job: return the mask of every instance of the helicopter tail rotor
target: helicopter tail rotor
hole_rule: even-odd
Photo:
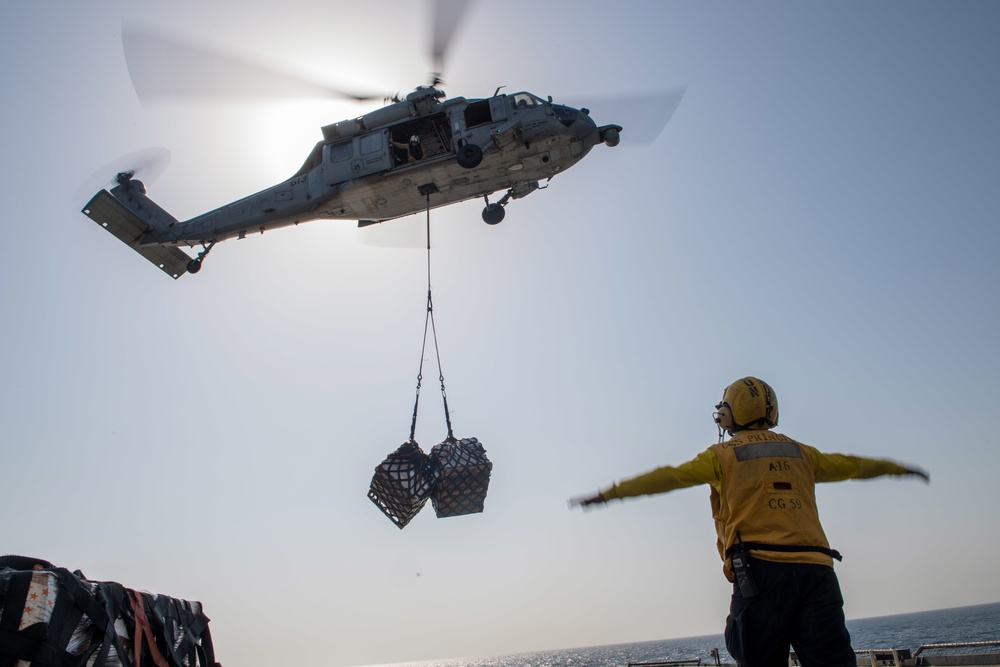
[[[97,170],[81,184],[74,197],[76,205],[81,206],[91,198],[94,192],[103,189],[109,189],[121,184],[123,179],[128,180],[139,177],[145,183],[149,184],[154,182],[163,174],[170,162],[171,154],[167,149],[160,147],[150,147],[132,152],[114,160]]]

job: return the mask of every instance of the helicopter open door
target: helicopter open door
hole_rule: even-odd
[[[391,126],[388,130],[389,135],[390,149],[392,156],[392,166],[401,166],[447,154],[454,153],[451,130],[446,112],[439,112],[413,120]],[[408,144],[413,137],[418,138],[419,150],[415,155],[408,154],[407,148],[401,148],[400,145]]]

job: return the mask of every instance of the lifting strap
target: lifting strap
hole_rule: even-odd
[[[428,324],[432,333],[439,374],[439,379],[444,406],[445,419],[447,427],[447,440],[454,440],[453,432],[447,400],[440,354],[434,321],[431,280],[431,251],[430,228],[430,194],[429,191],[426,195],[427,278],[427,306],[423,338],[416,387],[416,394],[409,438],[409,442],[415,442],[415,435],[422,378],[422,372],[427,340]]]

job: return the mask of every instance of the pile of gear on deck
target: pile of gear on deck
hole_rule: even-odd
[[[78,570],[73,572],[39,559],[3,555],[0,559],[0,667],[217,667],[206,615],[199,603],[129,589],[118,583],[90,581]]]

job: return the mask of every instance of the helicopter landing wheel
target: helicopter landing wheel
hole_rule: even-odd
[[[482,150],[478,145],[472,144],[466,144],[460,148],[457,154],[457,163],[464,168],[469,169],[474,168],[480,164],[483,158],[483,154]]]
[[[187,273],[194,274],[200,271],[204,259],[217,242],[213,240],[202,243],[204,249],[196,257],[191,259],[187,264]]]
[[[500,223],[505,217],[505,210],[503,206],[497,203],[493,203],[487,205],[483,210],[482,215],[483,221],[490,225],[495,225]]]

